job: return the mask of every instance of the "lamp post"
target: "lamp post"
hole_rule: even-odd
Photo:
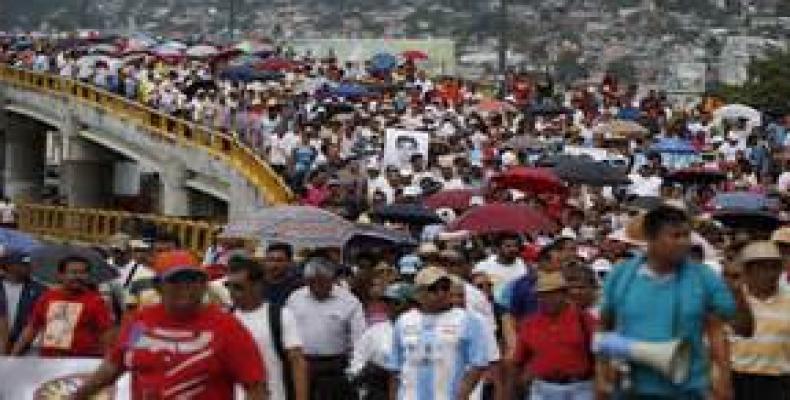
[[[229,0],[229,16],[228,25],[229,37],[232,42],[234,38],[236,20],[236,0]]]
[[[500,0],[499,13],[499,38],[498,61],[498,67],[500,82],[500,97],[503,98],[506,96],[506,79],[507,61],[508,39],[508,33],[509,29],[508,22],[508,9],[507,11],[508,0]]]

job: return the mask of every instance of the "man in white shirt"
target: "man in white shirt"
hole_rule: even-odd
[[[336,283],[336,265],[327,259],[318,256],[307,261],[304,267],[303,277],[308,285],[293,292],[286,301],[286,307],[292,311],[301,330],[304,347],[304,352],[309,363],[310,398],[326,400],[346,400],[353,397],[353,390],[344,372],[348,363],[348,357],[353,348],[353,344],[360,338],[366,326],[363,307],[357,298],[347,290]]]
[[[494,286],[494,293],[499,293],[502,287],[510,282],[515,280],[526,274],[527,270],[526,265],[520,256],[521,245],[520,244],[520,239],[517,234],[504,234],[498,239],[496,252],[484,260],[478,263],[473,269],[473,273],[484,272],[490,277]]]
[[[306,377],[306,363],[302,350],[302,344],[295,318],[288,308],[275,306],[265,301],[263,268],[251,259],[235,257],[229,261],[229,273],[225,284],[229,291],[233,302],[236,316],[249,331],[257,344],[265,363],[269,400],[308,400],[308,385]],[[275,323],[274,317],[280,317]]]

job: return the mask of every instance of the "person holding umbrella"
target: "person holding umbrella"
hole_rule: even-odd
[[[29,322],[21,334],[19,340],[13,345],[10,355],[15,356],[21,355],[37,336],[41,334],[40,355],[44,357],[94,357],[102,354],[103,348],[111,334],[112,318],[109,309],[99,293],[90,281],[91,261],[81,256],[66,256],[58,264],[60,287],[53,287],[43,294],[34,306]]]

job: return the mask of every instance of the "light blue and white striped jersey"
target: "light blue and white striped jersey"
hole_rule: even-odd
[[[455,400],[465,372],[471,368],[486,367],[489,362],[489,355],[484,328],[479,319],[471,315],[468,311],[456,308],[437,314],[426,314],[416,310],[412,310],[400,316],[394,326],[392,352],[388,361],[389,367],[394,371],[399,372],[400,381],[398,393],[398,400]]]

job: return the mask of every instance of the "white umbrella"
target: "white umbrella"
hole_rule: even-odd
[[[188,46],[186,44],[176,41],[170,41],[163,43],[160,47],[166,48],[170,48],[180,50],[186,50]]]
[[[201,58],[206,57],[210,57],[215,55],[219,52],[217,48],[213,46],[207,45],[196,45],[191,47],[186,50],[186,54],[191,57]]]
[[[760,126],[762,121],[762,113],[754,108],[740,104],[731,104],[719,108],[713,111],[713,124],[719,124],[725,120],[733,121],[744,118],[748,121],[748,125],[752,127]]]

